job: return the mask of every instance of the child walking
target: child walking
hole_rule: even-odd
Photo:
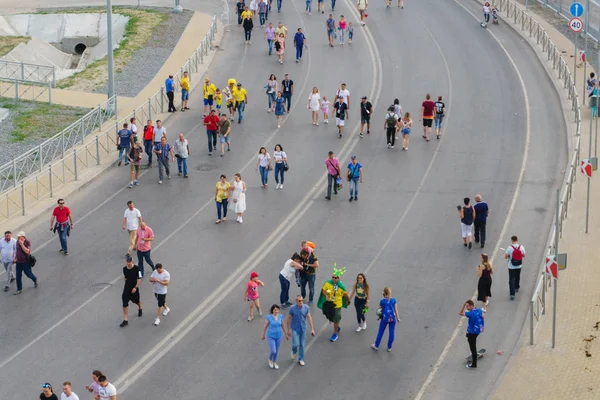
[[[258,286],[264,286],[264,283],[258,279],[258,272],[252,272],[249,280],[246,286],[246,289],[244,295],[244,301],[248,301],[249,310],[249,314],[248,321],[252,321],[254,317],[253,312],[253,306],[255,306],[259,316],[262,316],[262,311],[260,307],[258,288]]]
[[[321,109],[323,113],[323,115],[324,123],[327,124],[329,123],[328,119],[330,111],[330,102],[328,101],[326,96],[323,96],[321,103]]]
[[[391,297],[392,292],[390,288],[386,287],[383,291],[383,298],[380,302],[380,319],[381,317],[379,328],[375,342],[371,347],[375,350],[379,350],[379,346],[387,326],[389,326],[389,332],[387,350],[391,353],[393,342],[394,342],[396,322],[400,322],[399,314],[397,308],[396,299]]]
[[[363,273],[359,273],[354,284],[351,292],[349,297],[352,299],[353,295],[356,295],[354,302],[356,313],[358,325],[356,332],[360,332],[361,330],[365,330],[367,327],[365,316],[365,314],[368,309],[370,297],[370,289],[366,279],[366,277]]]
[[[348,32],[348,43],[351,44],[352,44],[353,38],[353,25],[351,21],[350,23],[349,21],[347,30]]]

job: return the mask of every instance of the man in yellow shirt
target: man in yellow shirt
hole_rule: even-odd
[[[236,106],[238,113],[238,123],[242,123],[243,113],[244,109],[247,104],[247,93],[246,89],[242,87],[242,84],[238,82],[237,85],[237,89],[232,93],[236,100]]]
[[[245,9],[241,14],[241,16],[242,20],[247,18],[252,19],[253,15],[251,11],[247,8],[249,7],[245,7]]]
[[[283,33],[284,34],[284,38],[287,38],[287,34],[288,30],[281,22],[279,22],[277,27],[275,31],[276,31],[276,37],[280,37],[278,36]]]
[[[182,100],[181,111],[189,110],[188,106],[187,108],[189,98],[190,86],[190,82],[188,74],[188,71],[185,71],[179,82],[182,92]]]
[[[208,115],[209,112],[212,111],[213,101],[216,89],[216,86],[211,82],[209,78],[206,78],[203,86],[204,108],[204,116]],[[206,111],[208,107],[208,112]]]
[[[330,322],[333,322],[333,333],[329,340],[332,342],[337,341],[340,330],[339,323],[340,325],[342,308],[346,308],[350,302],[345,286],[341,280],[341,276],[345,271],[345,267],[340,270],[334,267],[334,271],[331,280],[326,281],[323,286],[317,305],[319,309],[321,309]]]

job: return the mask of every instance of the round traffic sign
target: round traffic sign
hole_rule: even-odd
[[[577,18],[571,18],[569,21],[569,26],[572,31],[578,33],[576,32],[581,32],[583,29],[583,22],[581,19]]]
[[[573,17],[581,17],[584,11],[583,5],[581,3],[577,2],[574,2],[570,5],[569,9],[570,13]]]

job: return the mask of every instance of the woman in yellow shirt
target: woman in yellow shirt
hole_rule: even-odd
[[[216,182],[215,198],[218,218],[215,223],[218,224],[222,221],[226,221],[229,195],[229,193],[231,190],[231,186],[227,179],[225,175],[220,175],[220,181]],[[223,211],[223,217],[221,220],[221,211]]]

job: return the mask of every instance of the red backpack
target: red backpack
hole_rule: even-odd
[[[518,266],[522,265],[523,255],[520,244],[515,247],[516,246],[512,245],[510,246],[514,249],[511,255],[511,262],[513,266]]]

